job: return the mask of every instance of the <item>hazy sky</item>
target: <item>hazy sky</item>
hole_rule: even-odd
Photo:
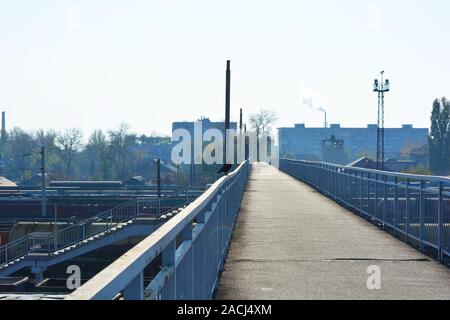
[[[231,59],[232,75],[232,116],[236,121],[241,105],[247,115],[261,108],[275,109],[279,116],[278,126],[291,126],[296,122],[318,127],[323,121],[323,114],[302,104],[303,97],[312,96],[326,109],[331,123],[340,123],[344,126],[364,126],[368,123],[376,123],[377,98],[372,89],[373,80],[382,68],[393,85],[386,99],[386,126],[399,126],[404,122],[428,128],[432,99],[450,94],[450,4],[449,0],[411,1],[320,0],[316,1],[208,0],[141,0],[0,0],[0,109],[7,111],[8,126],[19,126],[26,129],[79,127],[88,134],[93,128],[108,129],[126,121],[136,133],[170,133],[172,121],[194,120],[203,115],[219,121],[223,119],[225,72],[226,59]]]

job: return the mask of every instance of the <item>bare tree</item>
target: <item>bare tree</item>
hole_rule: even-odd
[[[120,179],[124,180],[130,177],[130,168],[131,148],[136,142],[136,135],[128,133],[129,127],[125,124],[121,124],[119,128],[115,130],[109,130],[108,132],[109,140],[110,144],[109,144],[111,160],[115,168]]]
[[[255,131],[257,139],[257,159],[259,162],[259,139],[261,134],[268,133],[272,130],[272,126],[274,125],[278,118],[275,112],[271,110],[264,109],[260,109],[257,113],[253,113],[249,116],[249,120],[251,128]]]
[[[106,137],[104,133],[100,130],[95,130],[91,135],[86,146],[85,145],[84,153],[86,156],[88,164],[86,169],[88,178],[89,177],[92,179],[101,179],[105,180],[108,176],[108,142]]]
[[[6,164],[6,168],[8,168],[8,174],[15,179],[20,179],[23,181],[31,177],[32,172],[31,168],[36,159],[36,155],[27,156],[32,152],[35,151],[35,146],[32,135],[15,126],[8,134],[8,142],[5,147],[1,151],[5,149],[7,156],[5,160]]]
[[[249,118],[250,125],[255,131],[257,135],[258,138],[260,134],[261,134],[270,132],[272,129],[272,125],[274,125],[278,118],[275,112],[271,110],[264,109],[260,109],[258,112],[254,113],[251,114]]]
[[[51,172],[55,171],[55,170],[60,164],[60,158],[59,149],[56,143],[57,137],[57,133],[53,130],[49,130],[39,129],[35,134],[34,139],[38,146],[42,146],[45,147],[45,153],[46,163],[47,169]]]
[[[67,129],[62,133],[57,134],[56,142],[59,147],[59,153],[62,160],[64,162],[66,175],[68,177],[72,177],[73,175],[72,169],[73,165],[73,161],[75,156],[77,152],[81,150],[82,146],[82,133],[80,129],[74,128]]]

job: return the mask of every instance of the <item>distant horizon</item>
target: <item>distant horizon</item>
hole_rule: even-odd
[[[36,132],[40,130],[48,131],[52,130],[57,132],[66,130],[74,127],[68,127],[60,129],[46,128],[34,127],[36,128],[24,128],[16,125],[8,126],[8,114],[6,111],[6,131],[8,132],[16,127],[21,129],[27,132]],[[155,134],[159,136],[171,136],[173,131],[165,132],[142,132],[134,130],[131,124],[126,122],[122,123],[129,126],[129,132],[138,135],[143,135],[150,136]],[[294,128],[295,126],[302,125],[309,129],[325,129],[324,125],[315,125],[311,126],[307,123],[299,122],[295,122],[290,125],[284,126],[275,126],[274,130],[288,128]],[[340,123],[328,123],[327,129],[331,129],[331,126],[339,125],[341,129],[342,128],[366,128],[369,126],[376,126],[376,123],[368,123],[364,125],[354,126],[345,126]],[[85,140],[96,130],[102,130],[105,134],[109,130],[114,130],[120,126],[120,124],[117,126],[104,129],[96,128],[93,129],[87,133],[82,130],[83,136],[83,140]],[[430,126],[425,127],[421,126],[417,126],[411,123],[404,123],[398,126],[385,127],[386,130],[391,128],[396,129],[411,125],[415,129],[430,129]],[[197,121],[201,118],[198,116],[196,120],[191,120],[171,121],[170,128],[174,122],[175,123],[193,122]],[[204,117],[212,122],[224,122],[224,120],[213,119],[206,116],[200,116]],[[239,123],[239,121],[232,120],[231,123]],[[245,120],[243,124],[247,123]],[[250,129],[249,127],[246,128]]]

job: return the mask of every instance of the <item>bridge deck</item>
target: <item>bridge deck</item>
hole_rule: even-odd
[[[283,173],[264,164],[254,164],[241,207],[236,228],[228,257],[221,278],[216,299],[450,299],[450,269],[434,261],[397,239],[318,193],[310,187]],[[367,268],[375,264],[381,268],[381,290],[368,290],[366,283],[368,277]]]

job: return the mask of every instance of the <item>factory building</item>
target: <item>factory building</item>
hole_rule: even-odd
[[[333,145],[344,149],[338,157],[350,162],[363,156],[375,157],[376,153],[377,125],[370,124],[365,128],[344,128],[337,124],[333,124],[326,128],[309,128],[302,124],[297,124],[293,127],[279,128],[280,157],[285,157],[306,160],[323,160],[324,155],[329,155],[329,151],[324,153],[324,141],[337,140],[338,144]],[[428,144],[428,128],[415,128],[411,125],[404,125],[400,128],[385,128],[385,155],[386,159],[391,158],[399,159],[405,156],[405,150],[423,147]]]
[[[180,172],[183,175],[188,177],[189,182],[198,181],[204,174],[207,175],[205,166],[202,164],[194,164],[194,132],[195,122],[176,122],[172,123],[172,132],[178,129],[183,129],[187,130],[190,134],[192,140],[191,149],[191,165],[183,165],[179,166]],[[210,121],[208,118],[202,117],[197,121],[201,122],[201,137],[208,129],[216,129],[221,132],[223,137],[225,137],[225,122],[216,122]],[[237,130],[237,122],[230,122],[230,130]],[[203,150],[208,146],[208,142],[201,141]],[[178,141],[172,141],[172,147],[179,143]],[[215,166],[210,166],[210,172],[214,172],[215,169],[211,169]]]

